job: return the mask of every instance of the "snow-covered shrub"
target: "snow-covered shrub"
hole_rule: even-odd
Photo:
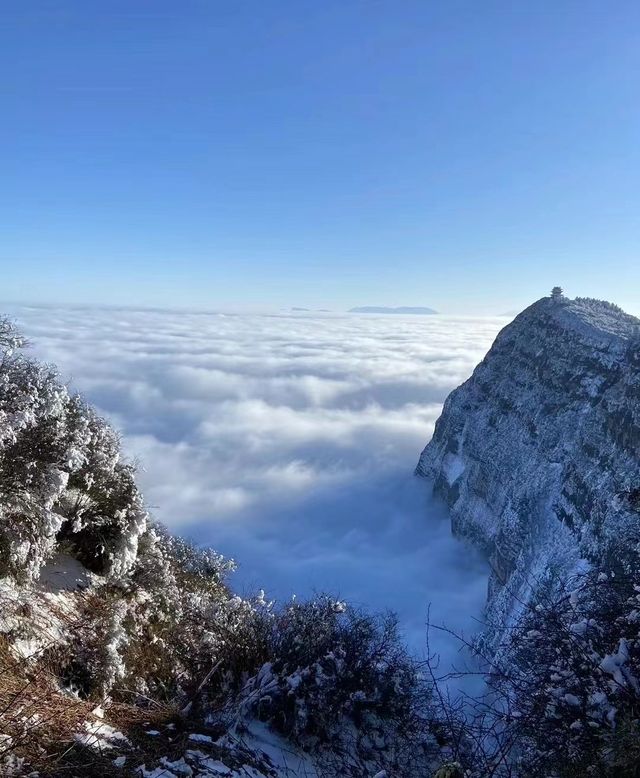
[[[443,701],[439,717],[448,733],[447,742],[456,744],[453,754],[473,776],[512,776],[520,778],[575,778],[587,776],[626,778],[639,775],[640,755],[640,556],[636,538],[617,539],[596,566],[564,583],[538,589],[538,599],[528,605],[499,654],[486,659],[488,685],[482,696],[468,706],[465,717],[460,716]]]
[[[209,548],[204,549],[172,536],[157,525],[144,537],[130,586],[134,616],[131,621],[132,636],[127,654],[128,673],[142,687],[169,698],[190,697],[215,664],[218,671],[208,690],[228,672],[236,673],[236,664],[254,641],[255,614],[251,602],[233,595],[226,583],[227,576],[236,566]]]
[[[137,543],[147,524],[147,515],[135,481],[135,467],[121,458],[119,435],[79,397],[73,397],[71,408],[75,416],[75,428],[82,431],[81,446],[73,450],[69,461],[70,471],[67,488],[58,502],[58,508],[66,520],[59,538],[71,546],[74,553],[89,569],[115,577],[125,576],[134,566],[137,556]]]
[[[117,576],[125,574],[135,562],[137,539],[145,528],[146,516],[134,479],[132,467],[121,461],[117,435],[79,397],[71,395],[52,368],[26,358],[21,349],[24,342],[8,321],[0,320],[0,575],[23,581],[34,579],[60,539],[70,543],[79,558],[94,571]]]
[[[343,752],[355,753],[374,764],[407,768],[420,764],[423,768],[434,744],[428,733],[430,693],[417,664],[407,653],[398,635],[396,618],[392,615],[374,616],[356,610],[328,596],[320,596],[303,603],[292,602],[273,616],[270,622],[267,649],[270,658],[246,684],[241,695],[241,709],[245,716],[257,716],[288,737],[307,748],[323,749],[329,746],[334,755]]]
[[[621,575],[609,570],[588,574],[551,602],[539,603],[526,618],[513,638],[515,660],[504,686],[512,701],[508,724],[509,733],[519,741],[524,775],[545,776],[553,771],[558,775],[635,775],[640,754],[640,576],[638,568]]]
[[[111,578],[79,600],[84,616],[71,639],[61,672],[82,696],[102,697],[106,694],[127,701],[138,696],[183,706],[196,697],[200,700],[224,700],[265,660],[262,613],[267,607],[233,595],[227,586],[226,577],[235,564],[209,549],[201,549],[182,539],[171,536],[161,526],[153,525],[140,537],[135,565],[127,578]]]

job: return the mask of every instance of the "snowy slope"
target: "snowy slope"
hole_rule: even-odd
[[[600,557],[619,539],[635,535],[640,519],[634,493],[640,484],[640,321],[607,302],[585,299],[568,300],[544,298],[525,310],[499,334],[492,348],[468,380],[448,397],[432,438],[420,457],[416,473],[434,480],[434,488],[450,505],[454,533],[469,539],[489,554],[492,567],[487,614],[491,634],[497,639],[509,625],[517,599],[526,601],[545,579],[562,576]]]

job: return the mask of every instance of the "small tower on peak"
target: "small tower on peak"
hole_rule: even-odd
[[[563,289],[559,286],[554,286],[552,290],[550,295],[551,299],[555,302],[560,302],[563,297]]]

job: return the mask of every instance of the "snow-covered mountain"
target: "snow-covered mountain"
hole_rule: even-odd
[[[492,569],[487,608],[488,636],[499,639],[521,606],[546,581],[563,578],[611,555],[614,565],[616,545],[637,539],[640,516],[640,321],[613,305],[599,300],[559,298],[538,300],[501,331],[491,349],[467,381],[448,396],[431,440],[420,457],[416,474],[434,479],[434,488],[450,505],[453,531],[481,547],[490,557]]]
[[[404,648],[393,614],[373,615],[327,595],[275,604],[263,594],[240,598],[226,583],[235,563],[168,533],[147,512],[135,480],[135,468],[122,457],[117,434],[80,397],[70,393],[52,369],[28,358],[10,321],[0,319],[0,775],[174,776],[401,778],[422,774],[441,778],[573,775],[635,776],[640,753],[640,572],[640,322],[607,302],[563,299],[556,289],[555,298],[538,301],[507,326],[469,380],[450,395],[418,467],[450,505],[455,533],[482,547],[492,561],[486,637],[492,649],[509,630],[513,650],[493,651],[479,670],[488,678],[488,693],[462,711],[440,691],[436,663],[417,659]],[[514,616],[533,594],[544,594],[518,623]],[[588,570],[580,583],[567,579]]]

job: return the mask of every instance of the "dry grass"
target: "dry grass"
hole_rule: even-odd
[[[24,760],[23,772],[38,771],[41,776],[84,776],[127,775],[128,771],[115,768],[112,761],[122,750],[102,749],[100,739],[90,735],[86,743],[77,742],[76,733],[83,733],[85,722],[99,723],[103,720],[95,715],[96,702],[79,699],[60,690],[57,680],[43,662],[32,662],[16,657],[4,637],[0,636],[0,733],[11,738],[0,743],[0,764],[11,753]],[[143,734],[145,729],[165,727],[175,716],[175,710],[163,708],[148,711],[122,704],[109,707],[104,721],[126,734],[132,744],[131,753],[135,753],[135,765],[156,758],[158,750],[166,745]]]
[[[57,688],[48,671],[40,665],[31,663],[14,655],[4,637],[0,637],[0,731],[11,739],[0,746],[0,760],[12,752],[23,759],[32,770],[41,769],[43,775],[54,774],[47,770],[73,742],[73,735],[91,715],[93,704],[62,694]]]
[[[188,740],[191,733],[207,734],[214,742],[224,731],[223,727],[205,727],[201,721],[185,718],[174,706],[152,703],[146,708],[121,702],[105,704],[104,716],[95,714],[97,701],[81,700],[60,690],[58,680],[44,662],[32,662],[16,657],[5,638],[0,635],[0,733],[10,736],[11,741],[0,741],[0,775],[6,757],[13,754],[23,760],[22,775],[36,770],[41,778],[104,778],[108,776],[139,776],[138,767],[144,763],[148,769],[158,766],[163,756],[171,761],[181,759],[187,750],[196,748],[232,766],[235,759],[237,768],[252,761],[250,753],[239,753],[235,756],[211,743],[195,742]],[[130,743],[119,743],[113,749],[104,743],[98,734],[93,735],[84,728],[87,722],[94,725],[106,724],[124,735]],[[116,767],[112,761],[119,756],[127,756],[125,767]],[[85,743],[77,739],[76,734],[86,735]]]
[[[6,599],[0,601],[0,608],[4,614],[12,614],[31,628],[25,633],[35,635],[40,649],[26,660],[16,652],[15,637],[21,633],[21,626],[16,627],[16,634],[0,634],[0,776],[10,772],[6,760],[13,756],[22,761],[21,775],[36,771],[41,778],[70,777],[140,776],[136,768],[143,764],[150,768],[158,765],[160,758],[179,759],[194,743],[189,744],[189,734],[196,732],[208,734],[215,740],[221,733],[183,716],[175,705],[144,699],[145,708],[140,706],[140,696],[123,689],[113,689],[112,693],[118,701],[104,705],[104,718],[94,713],[101,702],[94,687],[88,699],[79,698],[63,688],[62,678],[75,650],[90,643],[100,644],[105,638],[99,627],[109,614],[111,599],[104,596],[104,590],[66,592],[66,600],[46,599],[42,592],[33,590],[23,603]],[[96,726],[104,723],[123,734],[129,742],[121,741],[111,748],[99,735],[85,729],[85,724]],[[112,761],[119,756],[128,756],[124,767],[116,767]],[[60,639],[60,631],[66,636],[75,636],[76,645]],[[197,746],[207,752],[205,743]],[[160,733],[150,737],[149,730]]]

